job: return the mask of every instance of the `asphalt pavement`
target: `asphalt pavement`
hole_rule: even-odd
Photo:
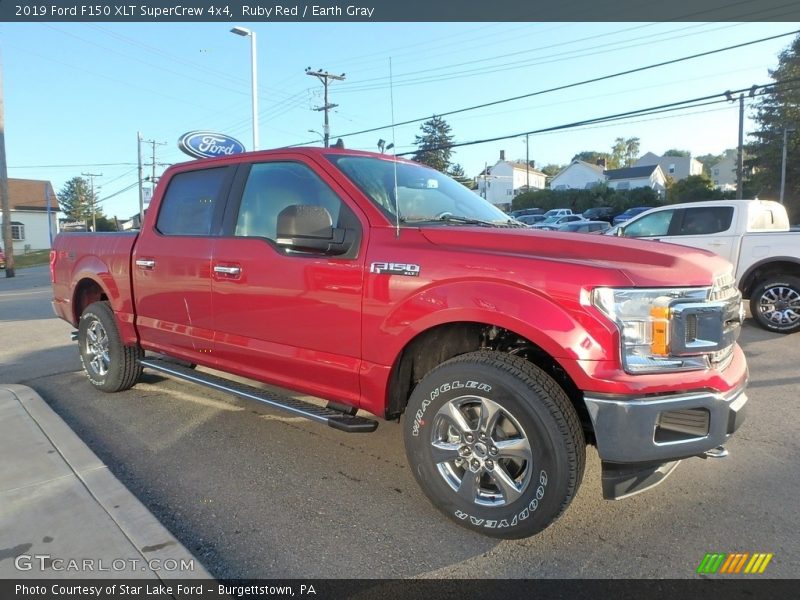
[[[721,460],[688,459],[659,487],[624,501],[610,502],[601,499],[599,459],[590,447],[582,487],[563,518],[539,535],[522,541],[498,541],[461,529],[439,514],[417,487],[405,461],[400,424],[382,422],[376,434],[349,435],[252,403],[148,373],[131,391],[106,395],[91,388],[81,371],[75,344],[69,340],[70,326],[51,317],[47,272],[28,269],[11,287],[0,277],[0,388],[16,383],[32,387],[114,475],[214,577],[308,578],[389,577],[453,578],[504,577],[697,578],[696,569],[707,552],[774,552],[774,557],[763,577],[796,578],[800,553],[800,459],[795,415],[799,385],[800,337],[769,334],[747,320],[741,339],[751,371],[748,419],[727,446],[731,456]],[[0,522],[0,550],[36,540],[9,534]]]

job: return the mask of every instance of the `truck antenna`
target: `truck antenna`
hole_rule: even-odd
[[[392,60],[390,56],[389,59],[390,98],[392,133],[392,154],[393,158],[394,184],[394,190],[393,190],[395,206],[396,239],[400,237],[400,223],[399,200],[398,195],[396,149],[395,126],[395,121],[393,96]]]

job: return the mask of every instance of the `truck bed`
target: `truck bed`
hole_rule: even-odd
[[[132,322],[133,314],[130,266],[132,250],[139,232],[128,232],[88,233],[60,233],[54,240],[51,258],[51,277],[53,284],[53,308],[57,315],[77,326],[80,315],[75,313],[73,307],[79,294],[98,294],[96,300],[108,299],[119,320]]]

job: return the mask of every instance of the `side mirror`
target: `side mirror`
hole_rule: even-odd
[[[624,226],[619,226],[615,233],[615,235],[619,237],[623,237],[624,235],[624,230],[625,230]]]
[[[322,252],[340,254],[346,253],[352,243],[347,230],[333,227],[331,215],[326,208],[317,206],[303,205],[290,205],[279,213],[277,219],[277,235],[276,243],[281,246],[300,251]]]

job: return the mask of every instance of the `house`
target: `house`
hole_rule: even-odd
[[[714,187],[723,191],[735,191],[737,188],[737,151],[726,151],[725,156],[721,161],[713,165],[710,169],[711,179]]]
[[[649,165],[645,166],[636,166],[604,171],[608,187],[618,190],[627,190],[636,188],[649,187],[655,191],[660,195],[664,195],[666,188],[666,177],[660,165]]]
[[[556,190],[579,189],[590,189],[597,184],[605,184],[609,187],[618,190],[624,190],[642,187],[649,187],[662,196],[666,188],[666,177],[659,165],[655,165],[605,170],[605,161],[601,160],[595,165],[579,160],[575,160],[551,179],[551,189]]]
[[[573,160],[572,163],[563,169],[551,179],[550,188],[554,190],[579,189],[588,189],[599,183],[605,183],[604,168],[605,166],[604,162],[595,165],[579,160]]]
[[[545,189],[546,175],[536,169],[533,163],[528,164],[523,160],[509,161],[505,159],[505,151],[500,151],[500,158],[496,164],[484,170],[478,177],[478,194],[500,208],[505,209],[509,208],[514,197],[528,189]]]
[[[51,239],[57,232],[57,215],[59,207],[57,198],[49,181],[39,180],[18,179],[8,178],[8,184],[11,225],[14,253],[21,254],[27,251],[49,249],[51,245]]]
[[[665,175],[676,181],[684,179],[691,175],[701,175],[703,171],[703,166],[701,162],[696,159],[691,157],[673,156],[658,156],[651,152],[647,152],[634,163],[632,167],[659,165]]]

